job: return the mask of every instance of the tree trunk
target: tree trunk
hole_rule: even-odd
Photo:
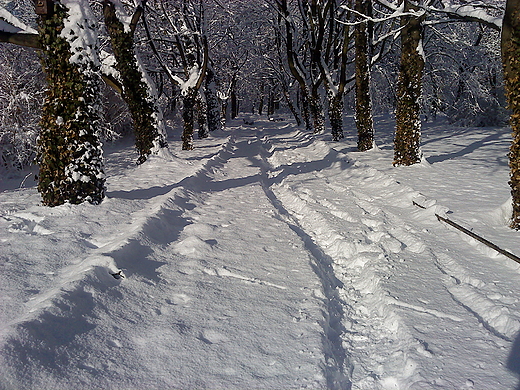
[[[404,165],[408,166],[420,162],[421,158],[420,145],[421,128],[420,111],[420,100],[422,92],[422,80],[424,65],[424,60],[422,50],[422,17],[412,16],[403,16],[401,20],[401,46],[402,50],[397,92],[396,123],[396,131],[394,141],[394,166]],[[418,7],[411,0],[405,0],[405,11],[418,11]]]
[[[185,93],[183,100],[183,126],[182,142],[183,140],[182,150],[193,150],[194,146],[193,144],[194,122],[194,111],[196,103],[196,90],[191,86]]]
[[[198,94],[196,101],[197,120],[198,126],[198,139],[208,138],[209,134],[207,118],[207,106],[206,102],[204,98],[201,94]]]
[[[285,83],[283,86],[283,95],[286,102],[292,114],[296,121],[298,127],[302,125],[302,120],[296,109],[292,100],[291,101],[290,93],[286,87]]]
[[[331,127],[332,133],[332,137],[333,141],[338,141],[344,138],[343,129],[343,106],[344,106],[342,93],[337,93],[329,98],[329,116]]]
[[[311,97],[309,95],[309,104],[310,112],[312,117],[314,128],[314,134],[325,132],[325,117],[323,107],[319,93],[317,88],[313,88]]]
[[[514,229],[520,230],[520,0],[507,0],[503,24],[501,48],[504,67],[504,77],[509,109],[512,111],[510,121],[513,139],[510,149],[509,157],[510,175],[510,183],[513,205],[513,212],[510,226]]]
[[[110,37],[111,44],[116,60],[116,68],[120,74],[123,85],[123,92],[122,96],[129,108],[133,122],[134,128],[136,148],[139,154],[138,164],[145,162],[147,158],[151,153],[155,142],[161,138],[153,118],[154,114],[156,114],[153,103],[149,100],[147,86],[143,80],[142,75],[138,67],[137,60],[134,50],[133,36],[132,32],[125,32],[123,23],[117,18],[115,6],[110,0],[104,0],[103,5],[104,18],[106,27]],[[160,140],[161,146],[166,146],[165,140]]]
[[[268,105],[267,109],[268,109],[267,115],[270,116],[274,115],[275,109],[274,94],[272,88],[270,88],[268,96]]]
[[[306,130],[310,132],[314,131],[313,130],[313,127],[311,119],[310,110],[309,99],[309,95],[307,90],[305,86],[300,86],[300,100],[299,98],[300,105],[300,109],[305,125]]]
[[[290,72],[299,84],[301,93],[301,111],[304,122],[305,122],[306,130],[311,131],[313,130],[313,125],[311,119],[311,112],[312,112],[310,91],[303,75],[302,69],[297,60],[297,55],[294,51],[292,26],[290,20],[290,15],[287,0],[283,0],[278,3],[278,7],[280,12],[279,19],[280,26],[282,22],[282,14],[284,17],[284,21],[286,33],[286,53]]]
[[[355,121],[358,133],[358,142],[357,146],[359,151],[366,151],[372,149],[374,142],[374,133],[370,92],[370,76],[368,48],[367,26],[367,22],[356,24],[355,31],[355,95],[356,99],[355,112]],[[356,11],[364,15],[368,14],[368,0],[356,0],[355,7]]]
[[[238,105],[238,99],[235,91],[233,90],[232,89],[230,97],[231,101],[231,119],[236,119],[238,115],[239,106]]]
[[[216,89],[215,76],[214,72],[210,66],[208,66],[206,75],[204,92],[206,100],[207,110],[207,116],[208,128],[210,132],[220,130],[222,129],[222,123],[220,106],[218,97]]]
[[[98,43],[95,28],[86,21],[81,21],[74,25],[66,39],[60,35],[65,27],[64,21],[68,16],[66,2],[53,2],[54,8],[52,14],[39,16],[39,33],[41,41],[42,53],[41,61],[48,83],[48,87],[40,124],[42,128],[38,141],[39,179],[38,188],[45,206],[57,206],[67,202],[78,204],[87,201],[94,204],[100,204],[105,195],[102,151],[99,136],[100,111],[99,98],[99,81],[96,67],[99,62],[97,58]],[[79,38],[80,33],[74,29],[90,30],[88,37],[95,37],[89,42]],[[89,5],[85,2],[84,6],[87,13]],[[74,49],[70,46],[76,40]],[[77,56],[78,51],[83,55]]]

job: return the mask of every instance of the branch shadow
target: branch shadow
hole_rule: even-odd
[[[441,162],[452,159],[458,158],[472,153],[478,149],[488,144],[499,140],[502,134],[497,132],[497,133],[491,135],[479,140],[474,142],[458,151],[441,155],[427,157],[427,161],[431,164]]]

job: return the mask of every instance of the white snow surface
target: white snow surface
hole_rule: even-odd
[[[0,5],[0,31],[11,33],[30,34],[37,34],[37,31],[24,23],[17,18],[4,8]]]
[[[510,136],[506,128],[454,128],[442,123],[423,125],[423,163],[410,167],[392,167],[392,119],[382,116],[375,119],[377,148],[365,153],[356,152],[353,130],[343,143],[332,143],[328,134],[315,136],[295,127],[290,120],[273,122],[256,118],[253,126],[241,126],[239,120],[207,139],[197,140],[195,151],[180,151],[179,128],[169,141],[173,153],[168,161],[152,155],[144,165],[136,166],[133,146],[120,144],[107,150],[107,198],[99,207],[86,204],[44,208],[33,182],[3,178],[0,189],[0,389],[517,389],[520,370],[520,265],[437,220],[435,214],[447,217],[519,256],[520,233],[507,228],[509,201],[507,154]],[[355,129],[350,117],[347,128]]]
[[[90,61],[95,66],[100,66],[97,29],[97,24],[88,3],[83,0],[61,0],[61,4],[67,8],[67,17],[64,21],[64,27],[60,34],[62,38],[66,39],[71,47],[71,55],[70,62],[84,65],[85,67],[90,68]]]

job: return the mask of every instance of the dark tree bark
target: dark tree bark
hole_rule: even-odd
[[[340,25],[341,30],[339,42],[337,44],[330,36],[329,41],[329,48],[326,53],[330,53],[332,49],[332,45],[341,49],[339,52],[334,54],[334,63],[336,67],[339,67],[339,78],[336,93],[332,92],[329,85],[329,116],[331,124],[332,135],[333,141],[338,141],[344,138],[343,127],[343,123],[344,95],[347,82],[347,69],[349,45],[349,36],[350,34],[348,25]],[[333,32],[334,21],[336,16],[331,8],[330,25],[331,23],[331,32]],[[326,55],[328,58],[329,54]]]
[[[308,96],[308,101],[310,110],[309,110],[312,117],[314,129],[315,134],[324,132],[325,128],[325,116],[322,101],[321,103],[321,98],[319,94],[319,90],[317,86],[312,88],[312,92],[310,96]]]
[[[185,93],[183,97],[183,127],[182,142],[183,140],[182,150],[193,150],[194,146],[193,142],[194,124],[194,113],[196,102],[197,89],[190,87]]]
[[[138,68],[137,59],[134,50],[133,31],[125,32],[123,24],[118,18],[116,14],[115,6],[111,0],[103,0],[103,8],[105,24],[110,37],[111,44],[116,60],[116,68],[120,74],[123,86],[123,91],[122,96],[129,108],[133,122],[135,137],[135,143],[139,156],[137,163],[140,164],[146,161],[147,157],[151,154],[154,143],[158,140],[161,147],[166,147],[166,142],[160,135],[153,117],[155,113],[154,103],[149,99],[147,86],[142,79],[142,74]]]
[[[222,122],[220,105],[216,90],[215,75],[212,67],[208,64],[205,81],[205,85],[204,92],[206,100],[207,114],[208,129],[210,132],[214,131],[221,130],[222,126]]]
[[[394,166],[402,165],[407,166],[420,162],[421,157],[420,152],[421,123],[420,116],[420,100],[422,92],[422,79],[424,67],[424,60],[422,50],[422,37],[423,31],[422,18],[412,15],[402,16],[401,23],[402,28],[401,35],[401,60],[399,74],[397,93],[396,122],[396,131],[394,141]],[[405,12],[418,10],[417,4],[410,0],[404,0]]]
[[[510,175],[510,183],[513,205],[513,212],[510,226],[514,229],[520,230],[520,0],[507,0],[503,24],[501,48],[504,68],[504,77],[508,103],[511,113],[510,123],[512,128],[512,135],[513,139],[510,149],[509,157]]]
[[[99,138],[99,83],[94,58],[97,48],[92,48],[92,54],[85,53],[83,58],[72,59],[73,53],[70,43],[59,34],[65,29],[64,20],[68,16],[66,7],[58,1],[54,3],[53,13],[39,16],[39,33],[42,52],[42,64],[48,83],[48,87],[40,124],[42,128],[38,141],[39,179],[38,188],[45,206],[57,206],[67,202],[78,204],[86,201],[99,205],[104,197],[105,185],[101,144]]]
[[[368,43],[367,22],[356,24],[355,31],[355,95],[356,99],[355,120],[358,133],[358,142],[357,146],[359,151],[366,151],[372,149],[374,142],[374,134],[370,88],[369,48]],[[369,0],[356,0],[355,7],[356,11],[364,15],[369,15]]]
[[[285,46],[289,70],[300,86],[300,91],[301,95],[300,100],[300,107],[307,131],[313,131],[313,125],[311,119],[311,97],[309,88],[303,74],[302,68],[298,62],[296,53],[294,51],[294,47],[292,27],[290,17],[287,0],[281,0],[277,1],[279,12],[280,10],[279,24],[282,25],[282,18],[285,25],[286,37],[286,42]]]
[[[196,100],[197,123],[198,125],[198,138],[200,139],[207,138],[209,135],[207,116],[207,105],[204,97],[199,93]]]

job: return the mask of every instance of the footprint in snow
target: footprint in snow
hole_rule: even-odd
[[[195,236],[190,236],[179,242],[174,244],[173,248],[178,254],[183,255],[187,257],[197,258],[201,256],[209,253],[213,250],[212,246],[216,244],[216,240],[209,240],[205,241]]]
[[[165,301],[169,304],[176,305],[183,305],[188,303],[191,301],[191,297],[185,294],[175,294],[170,298],[172,299],[168,299]]]
[[[204,329],[199,335],[198,339],[202,341],[207,344],[217,344],[223,342],[229,341],[229,339],[224,335],[214,330],[208,329]]]
[[[29,213],[18,213],[10,216],[3,216],[3,219],[10,223],[8,231],[12,233],[21,233],[45,235],[49,235],[55,233],[41,226],[40,223],[46,218]]]

